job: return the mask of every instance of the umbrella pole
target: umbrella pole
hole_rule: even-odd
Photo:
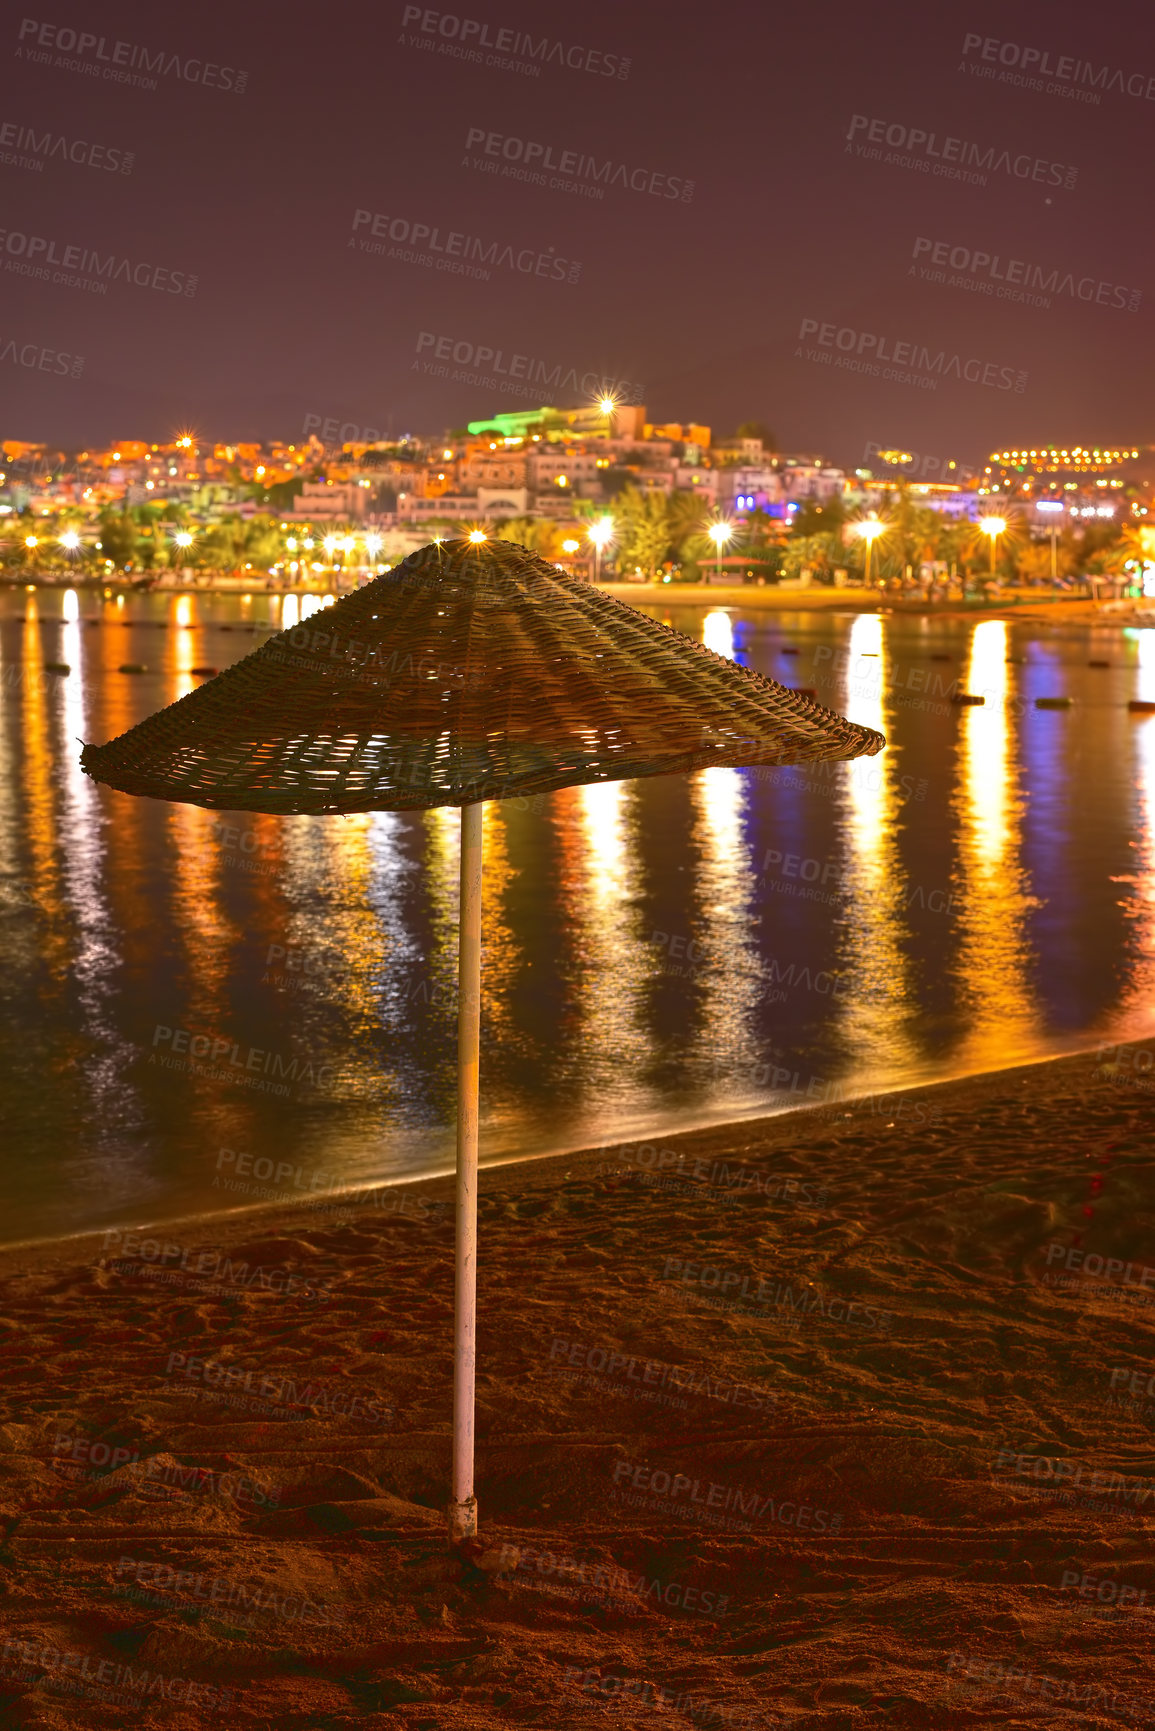
[[[452,1499],[447,1513],[450,1544],[477,1534],[477,1506],[473,1486],[474,1458],[479,1063],[481,957],[482,803],[461,806],[456,1209],[453,1455],[452,1460]]]

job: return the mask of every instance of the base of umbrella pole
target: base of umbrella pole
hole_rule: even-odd
[[[482,803],[478,802],[461,807],[458,1038],[457,1148],[455,1211],[455,1286],[452,1499],[448,1507],[448,1534],[451,1545],[477,1534],[477,1507],[473,1484],[474,1462],[478,1149],[479,1137],[479,1059],[481,966]]]
[[[476,1537],[478,1528],[477,1519],[477,1496],[471,1496],[466,1502],[450,1502],[447,1509],[448,1521],[448,1536],[452,1547],[464,1540]]]

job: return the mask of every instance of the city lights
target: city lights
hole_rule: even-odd
[[[989,537],[990,553],[990,573],[992,580],[995,575],[995,565],[997,541],[999,536],[1004,533],[1007,528],[1007,521],[1001,517],[992,515],[982,517],[979,521],[979,529]]]
[[[605,549],[614,536],[614,523],[612,517],[606,516],[590,526],[587,532],[588,538],[593,546],[595,558],[594,582],[600,581],[600,562]]]
[[[706,532],[710,540],[714,543],[716,558],[716,574],[720,579],[722,550],[730,540],[734,533],[733,525],[727,521],[717,521],[709,526]]]
[[[854,531],[865,543],[864,587],[870,585],[871,555],[874,542],[886,532],[886,525],[876,518],[869,518],[854,524]]]

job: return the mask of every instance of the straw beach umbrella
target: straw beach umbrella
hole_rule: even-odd
[[[476,1533],[473,1463],[481,926],[482,802],[590,783],[691,771],[702,767],[798,764],[874,754],[885,739],[724,658],[512,543],[457,540],[429,546],[327,610],[272,638],[225,672],[104,746],[86,745],[80,763],[91,777],[127,793],[219,809],[316,815],[454,805],[461,808],[453,1462],[449,1531],[454,1542]]]

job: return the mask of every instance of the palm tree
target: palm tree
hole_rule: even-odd
[[[619,571],[627,573],[638,571],[645,576],[653,576],[668,555],[671,539],[670,502],[662,492],[644,493],[634,486],[627,486],[617,496],[614,507],[616,554]]]
[[[671,494],[667,502],[667,512],[670,545],[676,559],[686,557],[688,544],[693,537],[701,535],[713,515],[711,502],[708,497],[698,496],[694,491],[680,490]]]
[[[543,558],[552,562],[560,560],[563,555],[562,543],[565,537],[559,524],[552,520],[523,517],[499,521],[494,527],[501,538],[527,547]]]

